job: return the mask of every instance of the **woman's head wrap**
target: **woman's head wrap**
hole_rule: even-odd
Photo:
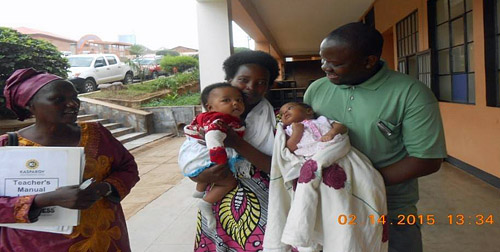
[[[4,89],[4,95],[6,99],[6,107],[11,110],[17,115],[19,120],[22,121],[30,116],[30,112],[25,108],[34,95],[44,86],[55,80],[61,80],[61,77],[48,73],[37,71],[32,68],[27,68],[25,69],[18,69],[7,79],[5,88]]]

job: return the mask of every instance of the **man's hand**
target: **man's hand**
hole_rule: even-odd
[[[330,134],[326,134],[324,135],[320,138],[321,143],[322,142],[326,142],[332,140],[334,137],[335,136]]]
[[[403,159],[397,162],[386,167],[380,168],[379,171],[382,175],[384,179],[385,185],[392,185],[401,183],[406,181],[412,179],[428,175],[438,171],[441,166],[442,160],[441,158],[433,159],[425,159],[408,156]]]

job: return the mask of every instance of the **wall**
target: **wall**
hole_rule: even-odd
[[[10,132],[17,131],[21,129],[29,126],[35,123],[35,118],[32,117],[27,119],[23,121],[20,121],[16,119],[1,119],[0,117],[0,135],[7,133],[5,132]]]
[[[41,35],[33,34],[35,35],[29,35],[32,37],[36,39],[39,39],[47,41],[51,43],[60,51],[71,51],[70,43],[76,43],[76,41],[72,42],[67,41],[54,38]]]
[[[474,0],[473,4],[474,55],[476,105],[468,105],[440,102],[440,106],[445,132],[446,142],[449,155],[495,176],[500,178],[500,108],[486,106],[485,68],[483,8],[483,0]],[[386,31],[393,28],[396,23],[418,8],[419,26],[419,47],[421,51],[428,49],[427,0],[378,0],[374,3],[375,13],[375,23],[378,31]]]
[[[106,102],[84,97],[78,97],[81,101],[81,106],[85,111],[86,113],[93,114],[99,114],[101,118],[105,118],[121,124],[128,127],[132,127],[138,132],[142,132],[153,133],[153,113],[126,107]]]
[[[172,106],[150,107],[143,108],[143,110],[150,112],[154,114],[153,119],[153,128],[155,133],[173,133],[178,135],[182,135],[181,125],[186,125],[190,123],[197,114],[201,113],[201,108],[200,104],[195,106]]]
[[[384,41],[382,53],[381,57],[387,64],[389,68],[394,70],[398,68],[397,67],[395,59],[395,52],[397,52],[397,48],[395,46],[396,42],[395,44],[393,33],[393,29],[389,28],[388,30],[382,33]]]

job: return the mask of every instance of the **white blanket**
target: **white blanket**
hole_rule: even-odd
[[[331,145],[316,154],[309,160],[296,156],[286,148],[286,138],[282,125],[278,125],[274,144],[271,173],[268,219],[263,246],[265,251],[290,251],[292,246],[301,251],[318,251],[322,248],[324,252],[348,252],[352,251],[361,252],[370,251],[379,252],[388,250],[387,233],[388,226],[381,223],[381,216],[387,215],[387,208],[384,182],[378,171],[374,169],[367,157],[351,146],[347,135],[339,142]],[[293,188],[294,181],[299,178],[295,192]]]

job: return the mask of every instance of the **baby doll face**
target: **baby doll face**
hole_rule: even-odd
[[[308,108],[306,108],[297,103],[292,102],[284,104],[280,109],[280,112],[281,120],[285,126],[291,125],[292,123],[296,122],[300,122],[307,119],[311,119],[314,117],[314,113],[312,109]]]
[[[231,115],[239,118],[244,111],[245,108],[241,91],[234,87],[223,87],[219,88],[216,88],[211,91],[210,92],[206,106],[207,110],[211,112],[218,112]]]

